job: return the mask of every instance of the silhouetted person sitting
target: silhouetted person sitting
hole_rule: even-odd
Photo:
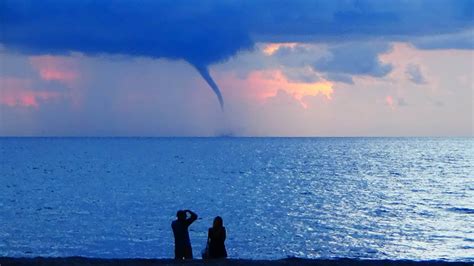
[[[213,227],[209,228],[208,233],[208,250],[209,254],[208,254],[210,259],[225,258],[227,257],[226,247],[225,249],[226,230],[223,226],[223,219],[219,216],[214,218]]]
[[[188,227],[196,220],[198,216],[193,212],[189,210],[179,210],[177,213],[177,220],[173,221],[171,225],[173,231],[175,242],[175,258],[180,260],[185,259],[192,259],[193,257],[192,253],[192,249],[189,236]],[[189,213],[191,217],[187,218],[187,213]]]

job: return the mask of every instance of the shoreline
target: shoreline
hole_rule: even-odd
[[[343,258],[335,259],[309,259],[291,258],[275,260],[228,259],[222,260],[211,260],[205,261],[198,259],[183,261],[177,261],[173,259],[142,259],[138,258],[128,259],[108,259],[80,257],[38,257],[28,258],[0,257],[0,266],[22,266],[33,265],[56,266],[76,266],[83,265],[87,266],[91,265],[114,266],[126,266],[130,265],[143,266],[147,266],[158,265],[162,266],[173,265],[221,265],[230,266],[253,265],[280,266],[300,265],[335,266],[352,266],[361,265],[376,266],[380,265],[389,266],[429,265],[434,265],[439,266],[446,265],[473,266],[474,262],[460,261],[461,262],[452,261],[430,260],[425,261],[403,260],[378,260],[356,259]]]

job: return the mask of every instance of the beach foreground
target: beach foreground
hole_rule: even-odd
[[[255,260],[233,259],[208,261],[198,260],[191,260],[182,262],[169,259],[105,259],[77,257],[53,258],[45,258],[41,257],[33,258],[6,258],[0,258],[0,266],[28,265],[68,266],[82,265],[125,266],[129,265],[140,266],[147,266],[158,265],[162,266],[171,265],[222,265],[229,266],[252,265],[282,266],[297,265],[344,266],[366,265],[373,266],[383,265],[392,266],[425,265],[473,265],[473,263],[463,262],[429,261],[392,260],[369,260],[347,259],[336,259],[332,260],[324,259],[304,259],[292,258],[277,260]]]

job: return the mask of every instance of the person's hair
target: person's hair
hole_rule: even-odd
[[[182,210],[178,210],[176,215],[179,221],[180,220],[185,220],[186,218],[186,212]]]
[[[213,222],[213,228],[219,228],[223,227],[223,219],[219,216],[215,217],[215,218]]]

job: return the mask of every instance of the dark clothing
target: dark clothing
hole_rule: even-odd
[[[175,242],[175,259],[191,259],[193,258],[191,245],[188,231],[188,227],[197,219],[197,215],[192,213],[190,218],[183,220],[176,220],[172,222],[172,226]]]
[[[224,242],[225,242],[226,236],[226,232],[225,227],[222,227],[218,228],[209,228],[208,232],[209,250],[209,256],[211,259],[214,258],[226,258],[227,254]]]
[[[193,259],[192,248],[190,244],[188,245],[186,245],[179,247],[176,245],[175,246],[175,258],[176,260],[189,259]]]

